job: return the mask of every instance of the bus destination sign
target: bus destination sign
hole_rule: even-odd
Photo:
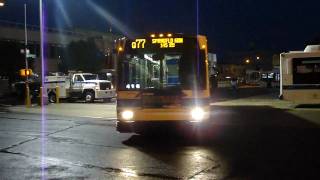
[[[152,38],[151,40],[151,44],[159,44],[159,47],[162,48],[175,48],[176,46],[176,44],[183,44],[184,40],[183,38]],[[132,50],[133,49],[144,49],[148,43],[147,39],[137,39],[131,43]]]

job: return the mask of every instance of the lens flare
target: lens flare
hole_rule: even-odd
[[[60,14],[62,14],[63,19],[57,18],[55,18],[55,21],[58,29],[61,30],[65,29],[66,26],[71,27],[72,27],[72,22],[69,16],[68,15],[62,0],[57,0],[59,1],[54,1],[54,2],[58,9],[55,12],[55,13]],[[64,33],[60,33],[56,36],[58,36],[60,43],[64,45],[65,46],[69,43],[65,34]]]
[[[72,23],[69,17],[62,1],[63,0],[57,0],[59,1],[55,1],[55,3],[57,6],[59,10],[57,13],[60,13],[61,12],[63,18],[68,27],[71,27],[72,25]],[[61,24],[60,20],[59,18],[55,18],[56,22]]]
[[[98,5],[90,0],[88,0],[86,1],[89,6],[94,9],[96,13],[102,17],[112,25],[115,27],[122,33],[126,36],[130,38],[132,38],[136,35],[131,31],[130,31],[128,27],[126,26],[112,15],[109,12]]]
[[[202,121],[204,119],[205,115],[205,111],[200,107],[194,107],[196,108],[192,109],[191,114],[192,118],[196,121]]]
[[[46,52],[45,47],[46,41],[45,30],[46,22],[46,18],[45,13],[46,15],[46,8],[45,10],[46,5],[47,4],[43,3],[43,0],[39,0],[40,22],[40,40],[41,64],[41,81],[42,79],[41,86],[43,87],[43,91],[41,91],[41,142],[41,179],[46,179],[47,172],[46,171],[47,167],[46,160],[46,147],[47,139],[46,135],[47,129],[46,114],[46,110],[44,106],[45,97],[46,93],[44,81],[45,77],[46,69],[46,60],[45,56]]]

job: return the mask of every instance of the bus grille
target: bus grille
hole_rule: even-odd
[[[142,97],[142,106],[145,108],[161,108],[169,106],[181,106],[181,98],[177,97],[167,96],[169,97],[163,96],[146,96]]]

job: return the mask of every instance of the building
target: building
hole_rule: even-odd
[[[84,30],[77,29],[71,30],[63,30],[59,29],[47,28],[45,34],[47,45],[46,51],[46,55],[47,71],[58,71],[58,65],[61,57],[62,51],[69,43],[88,39],[93,38],[98,48],[105,54],[106,60],[106,68],[114,68],[114,63],[112,59],[110,59],[114,41],[118,36],[114,34],[107,32],[88,31]],[[0,20],[0,42],[5,43],[17,43],[23,50],[24,46],[25,37],[24,30],[24,24],[14,22],[4,21]],[[29,60],[34,72],[39,73],[41,72],[40,50],[40,35],[38,26],[27,25],[28,39],[28,48],[31,54],[34,58]]]
[[[224,80],[233,78],[242,79],[245,77],[246,69],[245,65],[231,64],[219,64],[218,66],[218,70],[219,74],[218,76],[219,80]]]

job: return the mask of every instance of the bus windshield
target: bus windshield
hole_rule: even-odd
[[[206,73],[205,64],[205,52],[197,51],[196,48],[186,48],[174,49],[154,49],[129,51],[123,55],[118,66],[119,70],[119,90],[132,90],[155,89],[169,89],[174,88],[190,90],[196,88],[201,89],[205,88]]]

